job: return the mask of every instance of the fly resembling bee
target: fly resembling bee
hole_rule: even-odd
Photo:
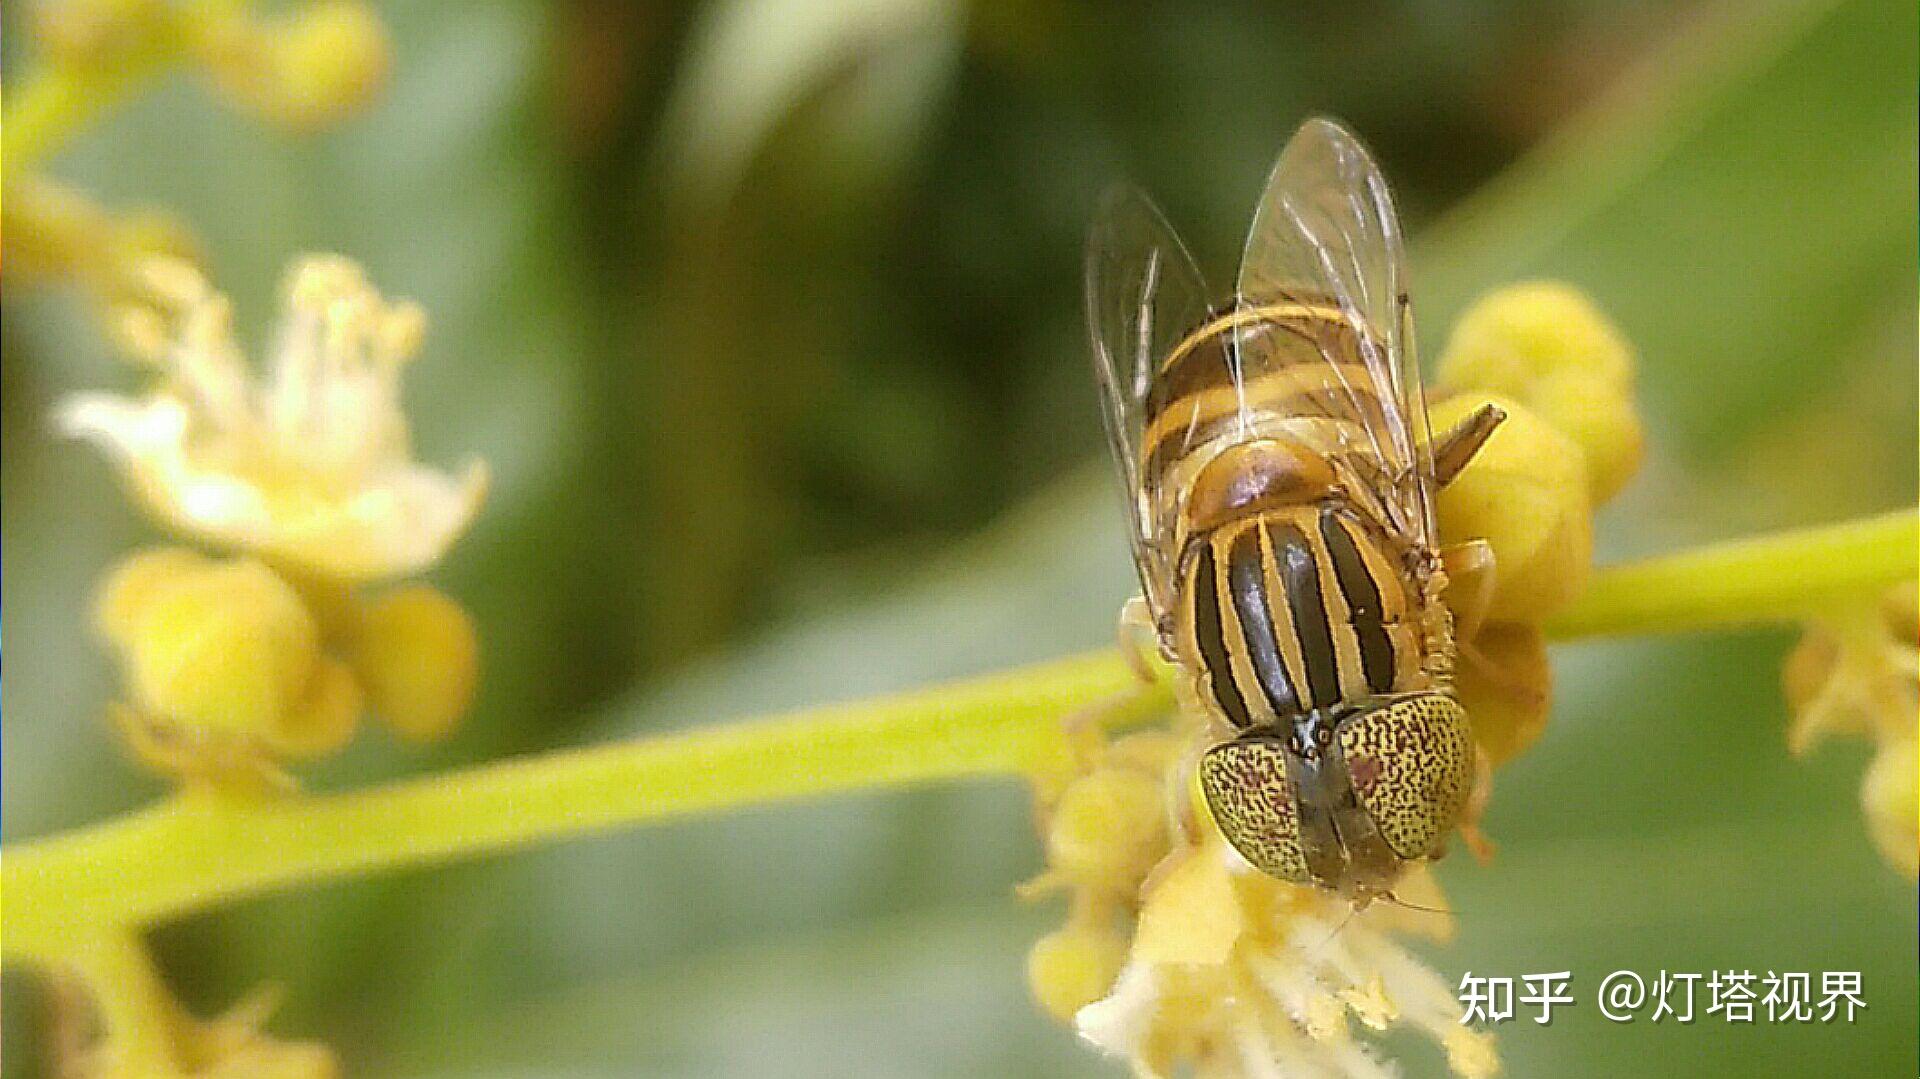
[[[1105,201],[1089,238],[1086,281],[1089,322],[1113,448],[1121,470],[1142,594],[1123,611],[1123,624],[1151,627],[1161,654],[1178,669],[1182,702],[1203,709],[1222,738],[1198,759],[1200,789],[1226,840],[1253,866],[1277,878],[1328,889],[1361,906],[1390,892],[1404,865],[1434,856],[1465,810],[1477,767],[1471,730],[1452,689],[1455,625],[1439,596],[1457,556],[1481,568],[1485,546],[1438,550],[1430,495],[1459,473],[1505,417],[1490,405],[1431,441],[1412,340],[1401,234],[1385,181],[1367,151],[1338,123],[1315,118],[1298,130],[1277,161],[1254,218],[1231,300],[1214,306],[1188,251],[1144,195],[1125,189]]]

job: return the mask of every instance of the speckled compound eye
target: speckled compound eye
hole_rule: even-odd
[[[1274,877],[1302,884],[1313,883],[1301,844],[1294,789],[1288,776],[1284,743],[1276,739],[1252,738],[1223,743],[1207,751],[1198,766],[1202,790],[1212,816],[1228,842],[1254,867]]]
[[[1466,715],[1455,699],[1443,694],[1423,694],[1403,698],[1348,718],[1338,729],[1339,744],[1358,800],[1390,848],[1402,859],[1424,858],[1458,821],[1471,789],[1475,752]]]

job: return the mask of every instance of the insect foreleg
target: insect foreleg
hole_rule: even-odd
[[[1138,680],[1145,684],[1153,684],[1157,679],[1141,643],[1143,635],[1150,635],[1158,649],[1158,632],[1151,609],[1143,596],[1136,595],[1125,602],[1120,611],[1116,632],[1118,644],[1123,657]]]
[[[1484,865],[1491,861],[1498,846],[1480,829],[1480,822],[1491,797],[1492,764],[1485,754],[1477,752],[1473,786],[1458,828],[1464,845],[1476,861]]]

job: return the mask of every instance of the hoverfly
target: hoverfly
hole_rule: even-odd
[[[1406,863],[1432,857],[1464,811],[1474,779],[1476,752],[1465,714],[1452,692],[1453,621],[1439,596],[1446,583],[1430,494],[1458,474],[1505,417],[1491,405],[1431,442],[1414,351],[1399,226],[1383,176],[1363,146],[1337,122],[1314,118],[1292,137],[1273,168],[1246,242],[1234,295],[1214,306],[1185,247],[1144,194],[1126,188],[1107,197],[1091,230],[1086,261],[1087,312],[1112,446],[1120,468],[1142,594],[1123,611],[1123,624],[1150,625],[1160,652],[1177,669],[1182,702],[1203,709],[1221,738],[1198,759],[1200,789],[1226,840],[1254,867],[1280,879],[1329,889],[1361,905],[1387,894]]]

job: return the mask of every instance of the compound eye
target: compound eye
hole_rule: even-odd
[[[1255,738],[1225,742],[1207,751],[1198,764],[1202,791],[1215,822],[1234,849],[1254,867],[1271,876],[1305,885],[1313,882],[1302,847],[1293,785],[1288,776],[1285,745],[1277,739]]]
[[[1423,694],[1401,698],[1348,718],[1338,729],[1339,744],[1358,800],[1389,847],[1403,860],[1425,858],[1460,818],[1471,788],[1475,752],[1465,712],[1452,697],[1442,694]]]

